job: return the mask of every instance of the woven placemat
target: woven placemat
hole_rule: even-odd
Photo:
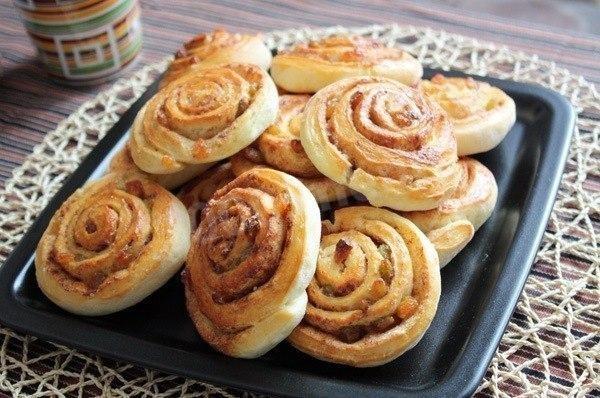
[[[335,33],[355,33],[378,37],[390,45],[401,45],[418,57],[425,66],[540,84],[558,91],[570,100],[578,114],[573,140],[557,199],[534,265],[518,305],[484,379],[478,389],[478,395],[515,396],[600,395],[600,263],[598,249],[600,214],[600,97],[594,86],[582,78],[537,57],[461,36],[425,28],[391,25],[349,29],[336,27],[315,30],[303,29],[271,32],[265,36],[271,48],[284,48],[297,42]],[[103,358],[20,334],[0,326],[0,389],[16,396],[40,397],[71,396],[239,396],[254,395]],[[0,194],[0,260],[4,261],[32,222],[66,178],[126,109],[166,66],[166,61],[144,67],[131,77],[120,80],[111,88],[85,104],[45,137],[21,167],[16,168]]]

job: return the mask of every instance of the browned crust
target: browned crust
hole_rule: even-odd
[[[318,211],[312,198],[312,205],[306,203],[308,192],[299,183],[283,173],[265,168],[257,168],[239,176],[214,193],[203,210],[200,224],[193,236],[191,248],[188,255],[185,280],[188,310],[194,320],[199,333],[212,346],[229,355],[237,355],[245,348],[236,346],[240,339],[239,334],[269,318],[287,304],[294,287],[306,272],[305,264],[313,255],[316,259],[317,240],[311,240],[306,229],[311,223],[307,217],[315,217]],[[314,254],[306,253],[307,246],[314,243]],[[305,214],[310,209],[315,214]]]
[[[370,207],[351,207],[335,211],[334,223],[324,222],[320,255],[315,276],[308,289],[309,303],[304,320],[289,337],[289,341],[298,349],[321,360],[360,367],[380,365],[395,359],[418,342],[428,327],[435,313],[440,293],[439,263],[432,245],[416,226],[409,221],[389,211]],[[358,272],[361,268],[374,267],[377,261],[391,265],[392,273],[379,271],[379,277],[373,277],[371,271]],[[386,244],[389,252],[379,249],[382,244]]]
[[[66,291],[86,297],[114,295],[118,296],[129,290],[130,286],[160,266],[160,262],[151,260],[151,252],[159,249],[171,238],[172,228],[168,225],[172,202],[177,200],[162,187],[136,173],[112,173],[81,188],[65,201],[54,216],[39,243],[36,253],[36,267],[40,267]],[[119,215],[110,208],[122,208],[121,212],[131,212],[132,222],[138,224],[131,224],[125,232],[128,235],[120,236],[116,223],[105,224],[105,220]],[[95,245],[85,249],[79,245],[88,243],[91,238]],[[162,234],[153,234],[152,230],[161,230]],[[118,223],[125,223],[124,219]],[[91,272],[86,269],[96,270]]]
[[[281,52],[277,57],[300,57],[313,60],[344,64],[359,64],[363,66],[371,66],[386,60],[399,60],[410,58],[409,54],[402,50],[397,48],[389,48],[379,41],[375,39],[356,36],[331,36],[323,39],[300,44],[289,50]]]

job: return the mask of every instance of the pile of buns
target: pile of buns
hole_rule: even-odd
[[[330,37],[299,45],[272,56],[259,35],[232,34],[219,30],[186,42],[162,78],[159,91],[139,110],[126,145],[112,160],[107,175],[78,189],[56,212],[36,249],[37,282],[49,299],[66,310],[81,315],[103,315],[132,306],[160,287],[180,270],[188,312],[202,339],[226,355],[247,358],[260,356],[285,339],[296,348],[321,360],[361,367],[384,364],[398,357],[419,342],[434,318],[440,296],[440,269],[462,250],[493,211],[498,193],[494,176],[482,163],[465,156],[490,150],[500,143],[515,121],[515,103],[502,90],[469,78],[436,76],[422,81],[422,65],[407,52],[364,37]]]

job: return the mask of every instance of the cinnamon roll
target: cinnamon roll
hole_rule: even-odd
[[[212,165],[212,163],[191,165],[177,172],[169,174],[150,174],[143,171],[136,165],[131,156],[131,153],[128,142],[126,145],[114,155],[110,162],[107,173],[116,172],[125,172],[127,171],[139,173],[147,178],[152,180],[169,190],[179,187],[207,169]]]
[[[155,174],[169,174],[178,172],[192,165],[217,161],[229,157],[254,141],[277,117],[278,101],[277,89],[267,73],[255,65],[243,64],[230,64],[221,66],[202,68],[196,68],[162,89],[150,99],[138,114],[133,124],[130,142],[131,156],[138,167],[148,173]]]
[[[408,85],[417,84],[423,72],[420,62],[406,52],[398,48],[391,48],[374,39],[357,36],[334,36],[298,45],[290,50],[281,52],[274,57],[271,72],[273,78],[278,86],[292,93],[313,93],[334,82],[352,76],[377,76],[390,78]]]
[[[459,178],[455,139],[445,113],[435,104],[415,90],[397,81],[378,77],[353,77],[336,82],[321,90],[311,98],[306,106],[301,132],[301,143],[308,157],[320,172],[331,179],[365,195],[371,204],[378,207],[384,206],[403,211],[434,209],[458,184]]]
[[[321,244],[315,276],[307,288],[308,304],[305,318],[289,337],[291,344],[300,350],[321,360],[359,367],[377,366],[393,360],[417,344],[428,328],[436,312],[441,290],[439,264],[435,249],[422,232],[410,221],[390,211],[366,206],[342,208],[334,213],[334,222],[323,221]]]
[[[245,63],[254,64],[265,70],[269,69],[272,59],[272,54],[263,41],[260,35],[230,33],[222,29],[216,29],[211,33],[198,35],[184,44],[182,48],[175,54],[175,58],[171,63],[161,80],[161,87],[175,80],[187,72],[191,66],[200,64],[206,66],[231,63]]]
[[[257,166],[266,166],[283,171],[296,177],[311,191],[318,203],[332,202],[343,199],[351,195],[351,191],[346,187],[335,182],[321,174],[310,161],[302,147],[299,137],[300,133],[301,114],[310,97],[306,95],[280,95],[279,100],[279,114],[277,119],[253,144],[232,157],[231,162],[233,172],[238,175]]]
[[[83,315],[103,315],[118,311],[137,303],[163,285],[178,270],[185,260],[190,243],[190,226],[187,211],[180,201],[158,184],[133,173],[111,173],[77,190],[60,208],[52,218],[37,247],[35,260],[36,276],[40,288],[49,299],[67,311]]]
[[[228,162],[213,167],[209,169],[204,173],[195,178],[183,187],[177,195],[187,209],[190,217],[191,226],[191,230],[195,231],[199,223],[202,209],[217,190],[223,187],[235,178],[235,174],[231,171],[231,164]]]
[[[460,159],[458,163],[460,167],[460,180],[459,184],[449,197],[440,203],[437,208],[431,210],[406,212],[401,215],[409,219],[414,223],[425,233],[435,246],[439,256],[441,267],[445,266],[458,252],[462,250],[472,238],[474,233],[490,216],[495,206],[497,198],[497,185],[493,174],[482,164],[474,159],[466,157]]]
[[[200,224],[193,236],[183,280],[189,313],[203,339],[216,349],[230,356],[252,358],[263,354],[287,337],[302,318],[306,309],[307,298],[305,290],[314,273],[319,248],[320,216],[316,202],[306,187],[295,178],[282,172],[266,168],[257,168],[244,173],[215,193],[202,212]]]
[[[447,77],[437,73],[430,81],[424,80],[421,85],[425,95],[438,103],[447,113],[454,127],[454,132],[457,140],[458,154],[460,156],[484,152],[492,149],[500,143],[516,121],[516,109],[514,101],[500,89],[483,82],[477,81],[471,78]]]

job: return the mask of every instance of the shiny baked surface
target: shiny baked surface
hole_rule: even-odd
[[[382,42],[376,39],[357,36],[332,36],[305,43],[301,43],[274,56],[271,73],[278,86],[290,92],[297,93],[313,93],[326,86],[344,78],[355,76],[374,76],[390,78],[412,86],[417,83],[421,77],[423,72],[421,64],[413,56],[399,48],[388,47]]]
[[[301,182],[285,173],[265,168],[257,168],[244,173],[216,192],[203,209],[199,225],[193,235],[184,276],[187,309],[200,335],[216,349],[231,356],[253,358],[263,354],[287,337],[305,313],[307,298],[305,290],[315,270],[320,234],[320,214],[315,199]]]
[[[320,172],[335,181],[365,195],[372,205],[407,211],[433,209],[458,183],[456,142],[451,125],[444,111],[417,90],[393,80],[377,77],[355,77],[341,80],[326,87],[313,96],[306,107],[301,133],[301,142],[308,156]]]
[[[111,173],[77,190],[56,212],[38,245],[35,262],[37,282],[44,293],[56,304],[70,312],[83,315],[103,315],[121,310],[137,303],[167,282],[181,268],[190,245],[190,223],[186,209],[177,198],[156,183],[146,179],[136,173]]]
[[[436,312],[441,289],[438,257],[432,244],[412,222],[390,211],[367,206],[346,208],[335,211],[332,223],[328,221],[323,222],[323,233],[316,272],[307,290],[309,303],[303,321],[289,337],[289,341],[298,349],[323,360],[360,367],[381,365],[395,359],[418,342],[429,326]]]

